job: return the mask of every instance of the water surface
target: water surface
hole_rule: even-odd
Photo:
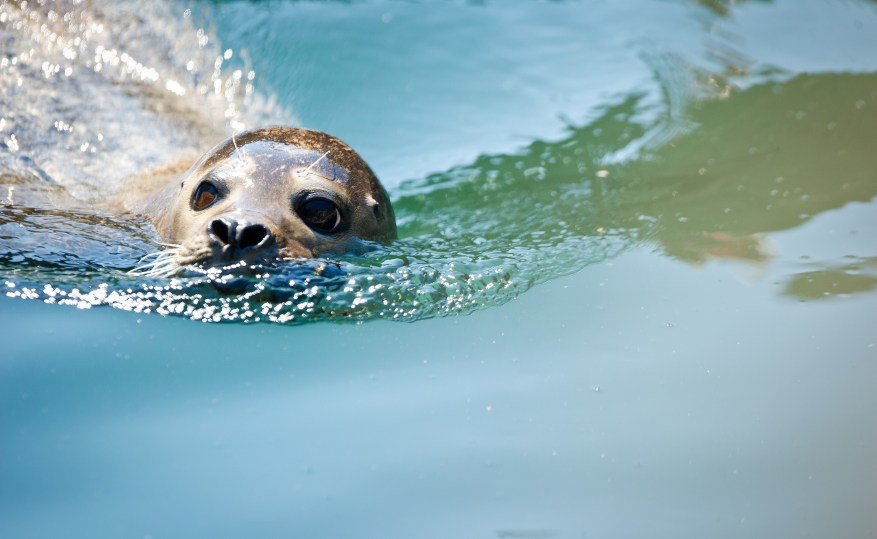
[[[875,530],[874,409],[876,255],[874,248],[877,141],[877,8],[873,2],[637,2],[552,3],[250,2],[155,4],[157,28],[192,31],[168,63],[164,48],[144,39],[144,66],[157,62],[161,88],[203,49],[191,88],[208,87],[191,108],[234,111],[214,122],[296,121],[335,133],[361,151],[388,186],[399,218],[401,241],[364,258],[341,257],[322,281],[313,281],[307,265],[276,269],[263,278],[141,280],[125,273],[156,245],[145,225],[93,211],[84,185],[102,180],[99,162],[125,153],[114,122],[89,100],[69,113],[83,128],[53,133],[27,129],[25,109],[6,112],[3,186],[16,186],[0,214],[0,267],[6,292],[0,313],[7,336],[0,384],[0,535],[15,537],[241,537],[686,537],[867,536]],[[127,81],[97,79],[82,88],[97,88],[149,122],[180,122],[131,105]],[[139,166],[184,142],[160,140],[144,146],[130,167]],[[98,128],[107,133],[94,158],[67,161]],[[207,28],[208,43],[199,49],[197,28]],[[39,126],[58,120],[34,115]]]

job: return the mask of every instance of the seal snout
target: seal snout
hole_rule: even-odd
[[[261,253],[275,244],[274,236],[268,227],[263,224],[237,220],[228,216],[212,220],[206,229],[218,259],[225,260],[234,260],[252,257]]]

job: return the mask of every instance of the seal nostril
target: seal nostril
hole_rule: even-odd
[[[254,247],[263,242],[266,238],[270,237],[270,232],[264,225],[258,224],[244,226],[239,232],[238,237],[238,246],[243,249],[243,248]]]
[[[224,221],[226,220],[219,219],[215,219],[210,224],[208,228],[209,231],[212,236],[221,243],[227,245],[231,243],[231,232],[229,224]]]

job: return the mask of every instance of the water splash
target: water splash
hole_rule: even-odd
[[[5,295],[87,308],[104,304],[131,311],[178,315],[202,321],[269,321],[289,324],[322,319],[365,320],[375,318],[405,320],[469,312],[508,301],[538,283],[612,256],[638,238],[629,230],[616,227],[598,200],[606,190],[597,173],[603,169],[599,158],[608,149],[632,140],[645,129],[629,123],[637,113],[637,98],[607,109],[592,126],[573,131],[567,139],[556,143],[536,143],[516,154],[485,157],[472,164],[403,185],[395,202],[401,239],[362,255],[278,265],[241,267],[232,272],[203,271],[193,268],[172,279],[148,279],[129,274],[141,258],[155,251],[157,240],[149,227],[133,222],[97,216],[88,213],[11,208],[0,213],[0,259],[6,282]],[[595,128],[605,135],[592,135]]]
[[[295,119],[254,92],[254,72],[230,50],[221,51],[203,28],[197,28],[188,12],[170,2],[124,3],[55,3],[22,1],[0,3],[0,38],[3,44],[0,72],[0,161],[4,176],[28,177],[35,176],[55,181],[86,207],[98,197],[106,195],[120,180],[172,162],[174,157],[203,152],[228,132],[266,123],[268,119],[295,123]]]
[[[51,32],[52,15],[17,2],[0,5],[3,42],[11,44],[0,64],[2,111],[0,126],[0,290],[7,296],[87,308],[102,306],[216,322],[300,323],[318,320],[415,319],[468,312],[504,303],[539,283],[607,259],[636,244],[649,241],[671,257],[697,263],[705,257],[760,258],[759,234],[798,226],[812,216],[855,200],[870,201],[875,195],[873,171],[874,75],[786,76],[726,94],[724,82],[712,95],[686,91],[689,84],[716,86],[696,71],[687,76],[673,61],[651,60],[664,87],[662,97],[633,92],[594,112],[588,125],[570,128],[560,141],[537,141],[511,154],[481,156],[471,164],[406,182],[393,192],[400,239],[361,256],[244,267],[225,273],[190,269],[172,279],[131,275],[142,259],[161,248],[151,228],[141,222],[114,217],[89,207],[112,183],[140,168],[165,161],[171,152],[224,138],[236,122],[260,117],[258,98],[248,101],[250,76],[235,76],[234,51],[210,50],[211,38],[187,17],[156,13],[90,11],[77,26],[88,52],[68,59]],[[111,27],[107,21],[145,17],[145,34]],[[139,54],[105,53],[116,42],[139,43]],[[211,103],[233,103],[217,118],[206,111]],[[105,112],[107,106],[137,119],[123,122]],[[822,164],[807,157],[820,154],[840,156]],[[30,99],[46,110],[34,112],[21,104]],[[171,27],[150,27],[153,20],[172,20]],[[804,139],[788,138],[788,132],[809,133]],[[150,3],[148,9],[169,9],[165,3]],[[840,188],[824,178],[844,178]],[[89,99],[106,101],[90,108]]]

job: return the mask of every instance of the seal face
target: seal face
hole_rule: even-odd
[[[170,244],[170,252],[176,267],[193,264],[220,266],[239,261],[283,260],[365,250],[365,241],[388,241],[396,237],[395,217],[388,196],[371,169],[355,151],[338,139],[322,132],[286,127],[270,127],[242,133],[214,147],[187,171],[181,179],[148,203],[145,212],[151,219],[162,239]]]

